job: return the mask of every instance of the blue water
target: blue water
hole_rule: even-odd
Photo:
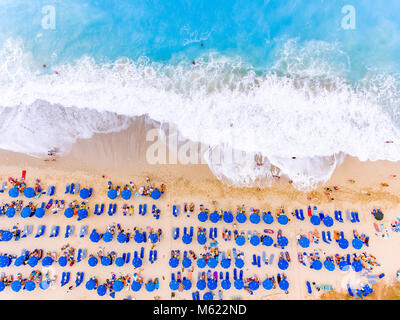
[[[280,168],[299,188],[307,188],[327,180],[346,154],[365,160],[400,160],[400,19],[400,2],[396,0],[313,0],[163,1],[1,0],[0,7],[0,123],[0,148],[29,153],[45,153],[47,147],[60,147],[79,138],[88,138],[95,132],[119,131],[124,127],[117,115],[132,116],[146,115],[160,122],[175,123],[184,137],[215,147],[227,145],[236,150],[265,157],[265,162]],[[237,185],[251,185],[271,178],[271,172],[258,167],[254,160],[240,165],[236,163],[208,164],[218,178]],[[344,29],[342,8],[349,5],[355,8],[355,29]],[[49,5],[55,9],[55,29],[43,29],[43,8]],[[61,123],[48,136],[45,123]],[[46,112],[45,106],[57,104],[57,112]],[[33,131],[25,129],[26,116],[32,124]],[[62,112],[64,107],[75,107],[74,111]],[[79,122],[70,120],[79,111]],[[88,108],[95,119],[88,122]]]

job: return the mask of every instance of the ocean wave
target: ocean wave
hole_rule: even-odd
[[[153,62],[144,57],[134,61],[124,58],[109,63],[98,63],[88,55],[70,63],[56,66],[38,67],[31,54],[25,50],[21,41],[8,40],[0,50],[0,104],[3,108],[0,117],[4,119],[0,136],[3,143],[0,147],[31,153],[47,152],[48,147],[73,143],[77,137],[88,137],[95,132],[125,129],[128,117],[146,114],[156,121],[176,124],[181,136],[215,147],[225,145],[252,155],[259,154],[293,181],[295,186],[304,189],[326,181],[340,162],[343,154],[351,155],[363,160],[400,160],[400,132],[396,122],[398,110],[398,81],[395,75],[376,75],[353,84],[345,78],[349,65],[348,57],[337,46],[322,42],[310,42],[299,47],[294,40],[290,40],[272,70],[259,70],[245,63],[238,57],[227,57],[214,52],[198,58],[195,63],[184,57],[175,58],[179,62],[167,64]],[[209,163],[216,176],[233,184],[250,186],[271,180],[271,176],[253,163],[217,165]],[[62,109],[54,108],[54,112],[47,114],[36,104],[37,100],[54,105],[59,104],[66,108],[85,109],[86,119],[74,118],[74,111],[61,117]],[[23,137],[30,134],[34,137],[27,143]],[[26,128],[43,130],[34,134]],[[66,136],[62,132],[75,133]],[[317,56],[312,54],[318,49]]]

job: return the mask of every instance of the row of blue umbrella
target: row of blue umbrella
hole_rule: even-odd
[[[217,223],[220,219],[220,214],[216,211],[212,212],[209,216],[205,211],[201,211],[198,215],[198,219],[200,222],[204,222],[208,219],[213,223]],[[222,220],[226,223],[231,223],[235,220],[233,214],[229,211],[225,211],[223,215]],[[269,211],[268,213],[264,213],[262,217],[263,221],[267,224],[272,224],[274,220],[272,215]],[[251,223],[256,224],[260,223],[261,219],[260,215],[257,213],[252,213],[249,218]],[[247,219],[246,215],[241,212],[236,215],[236,221],[239,223],[245,223]],[[282,214],[277,219],[279,224],[286,225],[289,220],[287,216]]]
[[[122,190],[121,195],[120,193],[121,197],[125,200],[129,200],[132,196],[132,192],[128,189],[124,189],[126,190]],[[113,200],[117,198],[118,194],[117,190],[115,189],[110,189],[107,194],[108,198]],[[161,196],[161,192],[157,189],[155,189],[151,192],[150,197],[155,200],[156,200],[160,198]],[[140,194],[136,193],[136,197],[137,196]]]
[[[354,238],[352,241],[352,245],[354,249],[359,250],[363,247],[363,241],[358,238]],[[308,248],[310,245],[310,241],[307,237],[303,236],[298,241],[300,246],[304,248]],[[348,240],[344,238],[340,238],[338,241],[338,244],[341,249],[347,249],[349,246],[349,242]]]

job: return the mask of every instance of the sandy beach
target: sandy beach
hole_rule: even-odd
[[[296,241],[296,236],[317,229],[320,233],[327,228],[322,225],[316,227],[311,224],[308,217],[302,222],[290,214],[301,207],[306,213],[308,205],[317,206],[319,211],[333,215],[334,210],[359,211],[360,223],[336,223],[329,229],[343,231],[347,239],[351,241],[354,229],[369,236],[369,246],[357,251],[374,255],[381,266],[374,267],[370,274],[377,275],[384,273],[384,277],[371,286],[376,289],[393,285],[400,262],[392,250],[400,244],[400,236],[391,230],[389,223],[397,219],[399,206],[400,176],[399,163],[385,161],[362,162],[348,156],[342,165],[337,168],[329,182],[311,192],[302,192],[295,189],[288,183],[278,181],[272,188],[235,188],[224,185],[215,178],[206,165],[147,165],[142,156],[146,145],[141,141],[126,143],[134,134],[132,128],[118,133],[96,135],[90,139],[77,141],[67,155],[50,161],[1,150],[0,181],[6,181],[9,177],[20,178],[22,170],[27,170],[26,186],[33,186],[36,178],[40,180],[44,189],[51,185],[57,187],[53,199],[64,200],[66,204],[74,200],[82,201],[78,195],[64,194],[66,185],[77,181],[81,187],[92,187],[94,191],[88,202],[89,217],[81,221],[65,218],[62,210],[53,215],[49,209],[43,219],[33,218],[23,219],[17,214],[13,219],[2,216],[2,230],[11,230],[15,225],[22,229],[25,224],[33,224],[33,235],[38,225],[46,224],[46,233],[38,239],[31,235],[18,241],[0,242],[0,252],[19,256],[22,249],[30,250],[39,249],[60,254],[62,246],[68,244],[72,247],[86,249],[88,254],[96,254],[101,247],[105,252],[116,251],[117,256],[145,248],[145,258],[140,273],[144,281],[157,277],[160,281],[159,289],[150,293],[143,288],[138,293],[126,288],[116,294],[115,299],[192,299],[192,292],[196,291],[197,271],[208,271],[195,266],[192,275],[193,289],[186,291],[175,291],[173,298],[170,289],[171,272],[181,271],[183,276],[188,276],[188,269],[172,268],[168,265],[171,250],[192,250],[198,255],[204,252],[204,247],[198,244],[195,236],[192,245],[184,245],[181,239],[172,240],[173,227],[183,228],[193,226],[196,234],[197,226],[218,227],[218,250],[223,251],[236,249],[244,252],[244,278],[257,275],[261,282],[266,278],[283,272],[276,266],[280,251],[288,251],[291,258],[288,269],[284,271],[290,286],[287,294],[278,288],[268,291],[261,287],[250,295],[247,291],[232,289],[225,291],[219,287],[213,291],[216,300],[221,289],[223,299],[321,299],[348,299],[347,284],[366,280],[354,271],[342,272],[337,269],[331,273],[325,269],[317,271],[301,265],[297,258],[298,252],[312,252],[317,248],[323,261],[325,255],[352,253],[356,252],[351,246],[344,251],[335,243],[327,244],[321,241],[317,244],[313,243],[306,249],[301,248]],[[38,265],[35,269],[50,273],[56,280],[48,290],[42,290],[13,292],[8,286],[0,294],[0,299],[111,299],[108,294],[102,297],[98,296],[95,290],[87,291],[84,284],[94,275],[101,284],[110,278],[112,271],[116,276],[136,273],[131,262],[123,267],[105,266],[88,267],[87,258],[71,266],[62,267],[55,263],[47,268]],[[282,205],[290,220],[287,225],[281,227],[276,221],[268,227],[263,221],[256,225],[247,221],[243,224],[218,222],[214,224],[208,220],[201,224],[197,218],[200,204],[211,211],[218,210],[231,210],[234,215],[238,206],[245,205],[247,217],[251,207],[275,213]],[[163,238],[154,248],[158,253],[158,260],[152,264],[148,260],[151,243],[137,244],[132,240],[127,244],[120,244],[115,239],[109,243],[102,241],[94,243],[89,240],[89,235],[93,228],[104,234],[107,226],[118,223],[132,233],[133,228],[162,228]],[[223,228],[247,232],[256,230],[261,233],[267,228],[274,230],[273,239],[280,228],[289,241],[289,245],[284,250],[260,245],[255,247],[248,242],[242,247],[237,247],[234,241],[224,241],[220,235]],[[168,188],[160,200],[140,196],[126,201],[120,198],[112,201],[107,198],[107,181],[111,180],[114,185],[123,186],[131,181],[137,186],[146,185],[147,176],[154,187],[164,183]],[[384,213],[384,220],[380,221],[388,230],[389,238],[383,237],[375,231],[373,224],[375,220],[371,213],[373,208],[380,208]],[[109,216],[106,212],[99,216],[93,214],[95,203],[117,203],[118,209],[115,215]],[[262,251],[276,254],[273,265],[262,264],[260,268],[251,264],[253,254],[262,256]],[[12,266],[0,269],[5,275],[21,273],[25,279],[33,269],[28,266]],[[335,291],[313,289],[311,294],[307,294],[306,281],[314,282],[318,287],[331,286]],[[121,211],[124,203],[133,204],[135,212],[133,216],[124,216]],[[187,217],[183,212],[183,204],[192,202],[196,205],[194,212]],[[71,279],[68,285],[60,286],[62,271],[71,271]],[[60,235],[56,238],[48,238],[53,224],[61,226]],[[84,281],[79,287],[75,287],[75,272],[84,272]],[[67,224],[76,226],[74,234],[65,240],[64,235]],[[154,203],[162,212],[158,221],[153,217],[150,208]],[[138,205],[147,202],[148,212],[145,216],[138,215]],[[83,238],[78,237],[80,225],[88,225],[88,235]],[[7,189],[0,197],[2,204],[11,202]],[[182,206],[179,217],[172,216],[173,204]],[[46,194],[32,201],[37,204],[50,199]],[[225,270],[219,265],[215,271],[230,271],[231,280],[233,268]],[[329,196],[325,192],[326,187],[333,189]],[[378,298],[386,298],[381,289]]]

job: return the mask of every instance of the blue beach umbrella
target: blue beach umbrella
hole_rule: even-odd
[[[121,243],[126,243],[127,239],[127,236],[123,233],[119,233],[117,237],[118,242]]]
[[[272,214],[268,213],[266,214],[264,214],[263,217],[263,221],[267,224],[272,224],[273,222],[273,218]]]
[[[354,262],[353,260],[352,267],[355,272],[360,272],[363,268],[362,263],[360,261],[356,260]]]
[[[144,235],[141,233],[137,232],[134,237],[135,242],[138,243],[142,243],[144,240]]]
[[[190,259],[186,257],[187,258],[184,258],[182,262],[182,266],[185,268],[189,268],[190,267],[192,263],[191,259]]]
[[[198,216],[198,220],[201,222],[205,222],[208,218],[208,216],[206,212],[203,211],[199,213]]]
[[[124,286],[123,282],[119,280],[117,280],[114,282],[112,287],[115,292],[118,292],[122,290]]]
[[[312,262],[311,268],[317,270],[321,270],[322,266],[322,264],[320,260],[315,260],[314,262],[313,260],[313,264]]]
[[[283,291],[287,291],[289,287],[289,285],[288,281],[284,279],[285,280],[281,280],[279,283],[280,290],[281,288]]]
[[[190,280],[186,279],[182,281],[182,284],[185,290],[190,290],[192,286],[192,282]]]
[[[35,283],[32,281],[27,281],[24,287],[24,289],[26,289],[28,291],[33,291],[36,287]]]
[[[91,279],[88,281],[87,281],[85,286],[87,290],[93,290],[95,288],[96,284],[95,280]]]
[[[221,265],[224,269],[228,269],[231,265],[231,261],[232,260],[225,258],[221,260]]]
[[[244,223],[247,219],[245,214],[243,213],[239,213],[236,215],[236,219],[238,223]]]
[[[51,266],[53,264],[53,260],[52,257],[48,256],[47,256],[43,258],[42,262],[42,266],[44,267]]]
[[[90,194],[89,190],[85,188],[84,188],[80,190],[80,197],[83,199],[85,199],[89,198]]]
[[[250,290],[254,291],[258,289],[259,288],[259,284],[258,282],[253,280],[254,281],[249,282],[248,286]]]
[[[140,290],[142,285],[141,283],[137,281],[133,281],[131,287],[132,290],[136,292]]]
[[[221,287],[225,290],[229,290],[231,287],[231,282],[228,280],[226,279],[221,282]]]
[[[204,245],[206,243],[207,239],[205,235],[204,234],[200,234],[197,236],[197,240],[199,244]]]
[[[208,292],[203,295],[203,300],[213,300],[213,294],[210,292]]]
[[[98,263],[98,259],[95,257],[93,256],[89,258],[88,261],[89,266],[93,267],[97,265]]]
[[[209,280],[207,283],[207,286],[209,290],[214,290],[216,289],[218,285],[217,281],[213,280]]]
[[[66,263],[68,262],[66,257],[65,256],[61,256],[58,260],[59,265],[63,267],[64,267],[68,264]]]
[[[333,217],[327,216],[325,216],[323,220],[323,222],[326,227],[330,227],[333,226],[334,222],[332,218]]]
[[[15,208],[12,207],[8,207],[6,211],[6,214],[8,218],[13,218],[15,216],[16,212]]]
[[[3,230],[1,237],[2,241],[10,241],[13,237],[13,236],[12,232],[11,232],[7,230],[5,230],[4,232]]]
[[[9,191],[9,196],[14,198],[18,197],[19,193],[19,189],[18,189],[14,187],[15,188],[11,188]]]
[[[256,213],[252,213],[254,214],[251,214],[249,218],[250,222],[254,224],[258,224],[259,223],[261,219],[259,215]]]
[[[357,238],[355,238],[352,240],[352,244],[353,248],[357,249],[358,250],[362,248],[363,244],[363,242],[359,239]]]
[[[35,194],[35,192],[33,188],[29,187],[25,189],[24,190],[24,196],[28,198],[32,198]]]
[[[206,287],[206,282],[203,280],[198,280],[196,286],[198,290],[204,290]]]
[[[15,292],[19,292],[21,288],[21,282],[18,280],[16,280],[12,282],[11,285],[11,289]]]
[[[64,215],[64,216],[68,218],[72,218],[74,214],[74,210],[71,208],[67,208],[66,210],[65,208]]]
[[[243,246],[245,243],[245,239],[244,237],[240,235],[241,236],[238,236],[235,240],[236,244],[239,246]]]
[[[264,289],[269,290],[271,290],[273,287],[273,282],[271,280],[267,279],[263,281],[263,285]]]
[[[203,268],[205,267],[207,263],[205,259],[203,258],[199,258],[197,261],[197,265],[199,268]]]
[[[26,258],[25,256],[20,256],[15,260],[14,265],[16,266],[20,266],[25,262]]]
[[[106,256],[102,256],[104,257],[101,257],[101,263],[103,266],[107,266],[111,264],[111,260],[110,257]]]
[[[210,258],[207,263],[210,268],[215,268],[218,264],[218,260],[215,258]]]
[[[343,249],[347,249],[349,245],[348,240],[344,238],[340,238],[342,239],[339,239],[338,243],[340,248]]]
[[[262,241],[263,245],[267,246],[271,246],[273,243],[273,239],[269,236],[264,236]]]
[[[142,263],[142,259],[141,259],[137,257],[133,259],[132,262],[133,266],[136,268],[137,268],[141,267],[143,262]]]
[[[308,248],[310,244],[310,243],[309,239],[303,236],[303,238],[302,236],[299,240],[299,245],[303,248]]]
[[[288,239],[286,237],[282,236],[279,236],[277,240],[279,245],[282,247],[284,247],[288,245]]]
[[[0,256],[0,267],[3,268],[9,265],[10,261],[9,257],[4,255],[2,256]]]
[[[21,216],[22,218],[26,218],[30,217],[31,213],[31,208],[27,206],[23,208],[21,212]]]
[[[107,194],[109,199],[113,200],[114,199],[117,197],[117,191],[114,189],[110,189],[112,190],[109,190]]]
[[[155,290],[155,284],[152,282],[150,282],[146,284],[145,287],[148,292],[151,292]]]
[[[130,190],[126,189],[127,190],[123,190],[121,193],[121,197],[125,200],[129,200],[131,198],[132,194],[132,192]]]
[[[50,282],[48,280],[44,280],[40,282],[39,287],[40,289],[45,290],[49,288],[50,286]]]
[[[343,260],[341,261],[340,261],[339,265],[339,269],[343,271],[345,271],[349,270],[350,267],[348,263],[346,263],[348,262]]]
[[[289,265],[287,261],[285,260],[279,260],[278,265],[278,266],[281,270],[285,270],[287,269]]]
[[[234,219],[233,214],[230,212],[228,211],[224,213],[223,218],[224,222],[227,223],[232,223]]]
[[[250,243],[254,246],[256,246],[260,244],[260,239],[257,235],[253,235],[250,239]]]
[[[174,291],[178,290],[179,286],[179,283],[175,280],[171,280],[169,284],[170,289]]]
[[[314,215],[310,218],[310,222],[314,225],[316,226],[320,224],[321,220],[319,216]]]
[[[281,214],[278,218],[278,223],[280,223],[282,225],[286,225],[288,222],[288,217],[285,215]]]
[[[211,213],[209,219],[211,222],[216,223],[219,221],[220,217],[218,212],[215,211]]]
[[[1,281],[0,284],[0,292],[4,290],[5,289],[5,285],[4,282]]]
[[[93,230],[90,235],[90,240],[93,242],[97,243],[100,239],[100,237],[99,233],[98,233],[94,230]]]
[[[34,267],[37,265],[38,261],[37,257],[33,256],[31,257],[30,257],[28,261],[28,265],[33,268]]]
[[[175,257],[171,257],[169,261],[169,263],[170,267],[175,268],[178,266],[179,262],[179,260]]]
[[[335,267],[335,266],[333,262],[329,260],[325,260],[324,263],[325,268],[329,271],[334,271]]]
[[[192,242],[192,238],[189,234],[185,234],[182,236],[182,240],[184,244],[190,244]]]
[[[123,257],[117,257],[115,261],[115,263],[118,267],[122,267],[125,263],[125,261]]]
[[[152,198],[155,200],[159,199],[161,197],[161,193],[158,189],[154,189],[156,190],[153,190],[150,196]]]
[[[158,235],[153,233],[149,235],[149,240],[150,238],[151,243],[156,243],[158,240]]]
[[[88,211],[85,209],[81,209],[79,210],[78,211],[78,221],[82,220],[88,217]]]
[[[104,296],[106,294],[107,290],[107,288],[103,285],[99,285],[101,286],[98,286],[97,290],[97,294],[100,296]]]
[[[237,279],[236,281],[235,279],[234,286],[237,290],[241,290],[244,286],[244,284],[242,280],[241,279]]]
[[[106,242],[111,242],[113,240],[113,236],[111,232],[107,232],[103,234],[103,240]]]
[[[37,208],[35,211],[35,216],[38,218],[42,218],[45,214],[45,209],[43,208]]]
[[[241,268],[244,266],[244,260],[239,258],[235,260],[235,267],[240,269]]]

